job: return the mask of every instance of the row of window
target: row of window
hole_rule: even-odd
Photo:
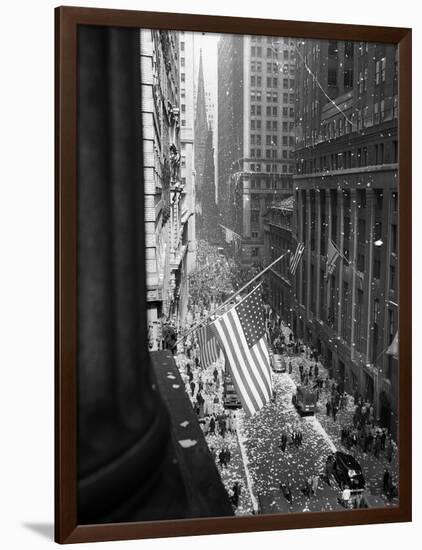
[[[265,164],[265,172],[269,174],[278,173],[279,171],[279,165],[274,163],[275,164]],[[263,171],[263,165],[260,163],[252,163],[254,162],[250,163],[250,170],[251,172],[262,173]],[[287,170],[289,174],[293,173],[294,170],[293,165],[290,165]]]
[[[266,47],[266,57],[274,59],[283,59],[285,60],[294,59],[294,54],[292,50],[286,49],[279,51],[276,44]],[[262,46],[258,46],[252,45],[251,48],[251,57],[262,57],[264,51],[265,53],[265,47],[263,50]]]
[[[275,180],[272,178],[266,178],[258,179],[254,177],[251,181],[251,189],[260,190],[279,189],[286,190],[291,189],[292,185],[291,180],[287,179],[279,179]],[[273,165],[276,167],[278,165]]]
[[[372,165],[378,165],[386,163],[397,163],[398,159],[398,143],[396,139],[391,142],[383,143],[379,143],[369,146],[358,147],[356,150],[349,150],[328,155],[323,155],[318,158],[314,158],[309,160],[300,159],[296,164],[297,173],[305,174],[335,170],[339,170]]]
[[[322,129],[322,138],[325,140],[335,139],[351,132],[355,130],[358,131],[371,126],[382,123],[387,118],[391,118],[391,114],[396,119],[398,115],[398,96],[396,95],[393,99],[392,112],[386,109],[386,103],[384,99],[374,102],[372,111],[368,105],[361,109],[357,109],[353,115],[351,120],[342,116],[323,124]]]
[[[293,46],[294,45],[294,41],[288,38],[274,37],[268,37],[270,36],[265,37],[257,35],[255,35],[251,37],[251,42],[261,44],[266,38],[266,42],[270,44],[277,44],[277,45],[281,44]]]
[[[293,142],[294,140],[293,136],[282,136],[282,145],[287,147],[288,146],[293,146]],[[266,145],[275,147],[277,144],[277,136],[266,136],[271,138],[266,140]],[[262,142],[261,136],[251,136],[251,145],[261,145],[261,140]],[[258,158],[262,156],[261,149],[257,148],[258,149],[253,148],[251,151],[251,157],[258,157]],[[273,152],[277,152],[277,149],[274,149]],[[287,150],[286,153],[287,155]]]
[[[281,65],[277,62],[268,62],[266,65],[266,69],[268,76],[273,75],[280,73],[286,75],[290,74],[290,75],[294,76],[296,72],[296,65],[292,62],[288,63],[284,63]],[[251,61],[251,72],[256,79],[260,79],[262,84],[262,76],[258,73],[262,73],[263,65],[261,61]],[[251,81],[252,86],[256,84],[254,83],[252,84],[253,81]],[[258,80],[254,81],[258,83]],[[256,85],[261,85],[260,83]]]
[[[277,146],[278,142],[278,135],[265,135],[265,144],[268,146]],[[263,141],[261,134],[250,134],[250,144],[253,145],[261,146]],[[288,154],[287,150],[283,150],[283,158],[287,158],[287,154]],[[288,139],[285,139],[283,143],[284,145],[288,146]],[[293,151],[290,151],[290,158],[293,158]]]

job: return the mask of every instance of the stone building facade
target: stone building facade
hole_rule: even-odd
[[[218,46],[218,203],[224,225],[242,237],[241,260],[245,265],[260,264],[264,261],[264,224],[263,215],[271,203],[291,195],[294,166],[293,151],[294,147],[295,55],[293,40],[275,37],[223,35],[220,40]]]
[[[264,217],[264,235],[265,265],[268,265],[285,253],[286,256],[271,268],[266,277],[267,292],[268,302],[274,312],[290,327],[292,326],[292,286],[291,275],[289,271],[289,266],[290,256],[289,252],[292,248],[292,228],[294,204],[293,195],[270,206]]]
[[[146,258],[147,290],[147,312],[150,349],[155,350],[161,348],[162,322],[170,320],[177,326],[182,308],[181,291],[186,285],[187,218],[184,214],[184,183],[181,178],[180,167],[181,143],[180,138],[179,37],[177,32],[142,29],[140,33],[140,45],[142,84],[142,110],[145,198]]]
[[[305,251],[296,273],[294,284],[293,327],[295,333],[311,343],[323,357],[332,374],[348,392],[357,391],[373,403],[380,422],[395,434],[397,421],[397,405],[398,365],[395,357],[386,353],[397,332],[398,233],[397,99],[397,52],[395,46],[386,44],[307,40],[298,42],[296,116],[294,242],[304,242]],[[332,273],[327,270],[327,252],[330,240],[335,244],[343,257],[339,257]]]

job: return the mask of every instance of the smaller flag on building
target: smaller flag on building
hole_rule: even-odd
[[[326,275],[327,277],[332,274],[336,266],[337,259],[340,257],[340,253],[337,247],[330,238],[328,241],[327,259],[326,270]]]
[[[215,335],[212,331],[209,325],[204,327],[200,327],[198,331],[198,336],[200,355],[200,359],[202,368],[207,368],[218,359],[219,355],[219,349],[217,340]]]
[[[388,348],[386,352],[389,355],[394,356],[392,357],[398,358],[398,332],[396,332],[396,334],[392,342]]]
[[[289,268],[291,275],[295,275],[297,268],[303,254],[305,248],[303,243],[302,242],[298,242],[298,244],[295,253],[291,258]]]

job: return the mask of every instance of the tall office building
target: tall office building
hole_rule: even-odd
[[[245,265],[263,262],[264,257],[264,224],[263,215],[272,203],[292,193],[294,125],[295,54],[293,42],[289,39],[254,36],[223,35],[218,44],[218,203],[221,215],[222,224],[239,235],[242,239],[241,260]]]
[[[142,74],[142,113],[144,168],[146,277],[147,287],[147,316],[149,331],[149,344],[151,350],[161,349],[162,321],[170,319],[177,324],[181,319],[182,313],[185,308],[187,278],[186,255],[188,234],[184,187],[180,172],[180,136],[179,53],[178,32],[142,29],[140,33],[140,50]]]
[[[187,267],[188,273],[195,267],[196,261],[196,255],[195,202],[196,198],[195,193],[194,141],[194,50],[195,46],[194,37],[194,33],[180,31],[179,36],[180,58],[180,95],[181,117],[181,175],[185,193],[184,206],[184,210],[182,214],[182,219],[188,219],[188,226]]]
[[[312,342],[339,383],[350,393],[357,391],[374,403],[376,413],[382,424],[395,432],[397,417],[397,361],[390,347],[397,332],[397,257],[398,253],[397,226],[397,51],[393,45],[385,44],[306,40],[298,43],[296,118],[297,136],[296,140],[295,211],[295,239],[305,244],[305,251],[295,276],[293,328],[296,334]]]

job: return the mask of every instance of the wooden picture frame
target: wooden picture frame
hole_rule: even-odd
[[[306,528],[411,521],[412,482],[411,411],[412,400],[411,383],[411,244],[411,29],[225,17],[70,7],[58,7],[55,12],[55,69],[56,73],[55,96],[56,134],[55,139],[56,241],[55,386],[55,541],[61,543],[72,543],[144,538]],[[399,211],[400,229],[399,290],[400,294],[399,323],[400,336],[399,347],[399,463],[400,497],[398,507],[338,512],[316,512],[244,517],[218,517],[190,519],[78,525],[77,514],[77,201],[77,25],[129,27],[260,35],[393,43],[399,45],[399,176],[400,194]]]

